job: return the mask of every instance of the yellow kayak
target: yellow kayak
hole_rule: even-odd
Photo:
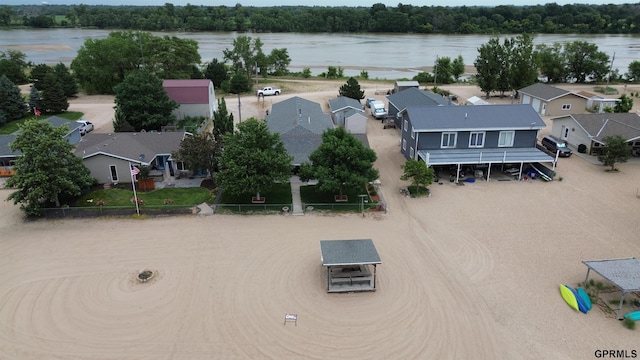
[[[565,285],[560,285],[560,292],[562,297],[568,305],[576,311],[579,311],[579,308],[577,300],[574,293]]]

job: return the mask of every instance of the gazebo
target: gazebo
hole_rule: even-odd
[[[320,240],[322,265],[327,268],[327,292],[335,292],[376,291],[376,266],[382,262],[371,239],[360,239],[358,240]]]
[[[628,258],[613,259],[582,261],[588,268],[584,284],[586,287],[590,271],[594,271],[620,289],[622,293],[617,313],[617,318],[622,320],[621,313],[624,299],[627,293],[640,291],[640,260],[633,257]]]

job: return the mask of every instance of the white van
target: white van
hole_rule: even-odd
[[[382,101],[373,101],[371,104],[371,113],[374,118],[378,119],[382,119],[386,117],[387,113],[387,112]]]

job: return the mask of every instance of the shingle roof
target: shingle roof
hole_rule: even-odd
[[[63,126],[67,126],[68,130],[67,134],[71,133],[73,131],[81,126],[79,123],[56,116],[52,116],[44,120],[45,121],[49,123],[54,127],[57,128]]]
[[[320,242],[323,266],[349,265],[364,264],[382,264],[379,255],[371,239],[360,239],[358,240],[321,240]]]
[[[418,106],[422,105],[439,106],[449,105],[449,101],[441,96],[437,94],[429,92],[416,88],[408,88],[397,93],[386,96],[390,104],[400,111],[410,106]]]
[[[572,93],[571,91],[565,90],[548,85],[540,83],[536,83],[526,87],[519,90],[518,89],[519,93],[524,94],[547,101],[550,101],[555,99]]]
[[[0,157],[10,157],[19,156],[22,154],[20,151],[12,152],[9,146],[11,142],[13,142],[16,136],[15,134],[10,134],[8,135],[0,135]]]
[[[74,154],[84,159],[101,154],[147,165],[151,161],[158,155],[168,155],[175,151],[179,150],[180,144],[185,135],[185,132],[161,132],[131,133],[119,133],[103,134],[93,132],[84,136],[81,142],[78,143]],[[144,154],[144,158],[141,162],[140,156]]]
[[[163,80],[163,87],[171,99],[181,104],[205,104],[209,103],[209,85],[211,84],[211,80],[205,79],[169,79],[167,80]]]
[[[640,115],[633,113],[601,113],[599,114],[576,114],[570,115],[579,126],[583,128],[588,135],[594,140],[601,142],[603,138],[607,136],[620,135],[628,141],[640,138]],[[551,120],[561,118],[557,117]]]
[[[304,162],[308,161],[309,155],[322,143],[322,133],[328,129],[333,128],[333,124],[329,115],[322,112],[320,104],[298,97],[294,97],[273,105],[270,113],[266,118],[266,122],[268,127],[272,133],[279,133],[285,147],[290,155],[294,157],[293,164],[298,165]]]
[[[415,131],[424,132],[476,130],[507,130],[542,129],[547,126],[529,104],[515,104],[513,105],[456,106],[437,107],[431,106],[418,106],[408,107],[406,110]]]
[[[363,112],[362,105],[358,100],[343,96],[335,98],[328,101],[330,109],[332,113],[346,109],[352,108]]]

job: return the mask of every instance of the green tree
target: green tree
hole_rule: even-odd
[[[53,67],[53,72],[59,81],[62,86],[64,94],[67,98],[76,97],[78,90],[78,84],[76,80],[74,75],[70,73],[69,69],[64,64],[60,62]]]
[[[211,62],[208,63],[205,69],[204,74],[204,78],[211,80],[215,88],[221,88],[223,82],[229,79],[228,69],[224,63],[219,62],[217,58],[213,58]]]
[[[218,158],[220,151],[220,147],[213,134],[206,132],[191,136],[187,136],[181,141],[180,148],[173,156],[179,160],[183,161],[187,168],[195,172],[202,170],[212,177],[217,167]]]
[[[26,115],[27,111],[28,111],[26,103],[20,92],[19,87],[9,80],[8,76],[2,75],[0,78],[0,110],[4,115],[4,121],[0,120],[0,125],[6,122],[18,119]]]
[[[327,129],[322,136],[322,143],[309,157],[310,163],[303,163],[300,168],[299,175],[302,181],[316,179],[320,190],[338,192],[342,197],[344,189],[360,189],[368,183],[378,178],[379,174],[377,170],[373,168],[373,164],[377,158],[375,151],[364,146],[362,142],[349,133],[342,126],[334,129]]]
[[[35,84],[37,85],[39,83],[43,81],[46,76],[52,69],[51,67],[45,64],[38,64],[31,69],[30,76],[30,81]]]
[[[306,78],[310,78],[312,74],[310,68],[306,67],[307,68],[303,68],[302,75],[302,77],[306,79]]]
[[[565,44],[565,54],[567,61],[567,75],[578,83],[583,83],[589,80],[596,80],[601,79],[604,74],[607,74],[609,67],[608,68],[609,57],[604,53],[598,51],[597,45],[583,41],[575,41],[570,43]]]
[[[142,63],[142,55],[138,39],[130,32],[111,32],[107,38],[101,39],[87,39],[79,50],[76,57],[71,64],[71,68],[76,76],[79,84],[88,94],[113,94],[115,86],[122,82],[128,74],[137,69]],[[142,36],[146,42],[150,34]]]
[[[0,50],[0,76],[4,75],[15,84],[19,85],[28,83],[28,79],[25,73],[30,65],[25,60],[26,56],[23,52],[15,50],[9,50],[5,52]]]
[[[545,77],[547,83],[554,83],[563,82],[567,76],[566,69],[566,61],[564,52],[562,50],[562,45],[559,43],[554,43],[553,46],[548,46],[544,44],[540,44],[536,46],[535,56],[541,75]]]
[[[244,72],[238,72],[233,75],[229,81],[229,87],[228,91],[233,94],[239,94],[247,92],[251,90],[251,86],[247,77]]]
[[[35,109],[42,111],[42,98],[39,92],[36,87],[32,85],[30,88],[29,103],[29,112],[35,112]]]
[[[218,110],[214,113],[213,124],[213,132],[217,140],[221,142],[223,136],[228,134],[232,134],[234,129],[234,121],[233,114],[228,113],[225,99],[224,97],[218,100]]]
[[[188,39],[182,39],[175,36],[165,36],[161,37],[153,36],[149,36],[147,41],[143,35],[142,42],[144,60],[141,65],[162,79],[181,79],[200,78],[202,77],[198,69],[193,67],[201,62],[201,58],[198,52],[198,44],[196,40]]]
[[[223,50],[224,58],[226,61],[230,61],[236,72],[241,71],[245,73],[246,77],[251,80],[255,68],[267,68],[266,57],[262,50],[263,43],[259,38],[253,39],[249,36],[239,36],[233,40],[233,49],[228,49]]]
[[[628,67],[628,71],[626,75],[627,80],[631,82],[639,82],[640,80],[640,61],[636,60],[635,60],[630,63]]]
[[[124,81],[125,77],[137,69],[144,68],[158,76],[164,79],[181,79],[199,75],[194,67],[201,62],[198,52],[197,41],[168,36],[158,37],[146,32],[111,32],[107,38],[101,39],[87,39],[72,62],[71,67],[77,79],[78,84],[88,93],[110,94],[114,93],[114,87]]]
[[[434,77],[436,78],[436,82],[442,84],[448,84],[452,82],[452,68],[451,59],[448,57],[438,57],[434,69]]]
[[[224,149],[220,157],[219,170],[216,176],[217,181],[222,187],[224,191],[236,195],[240,195],[252,191],[256,193],[256,197],[260,198],[261,191],[267,191],[277,182],[286,182],[290,176],[293,158],[287,152],[280,138],[279,134],[270,132],[265,122],[260,121],[254,118],[250,118],[240,123],[234,133],[223,136]]]
[[[61,81],[53,72],[49,72],[45,77],[45,78],[39,85],[41,89],[42,98],[41,102],[41,106],[43,110],[49,113],[60,113],[66,111],[69,106]]]
[[[273,49],[268,57],[269,70],[270,74],[276,76],[280,76],[287,75],[289,72],[288,68],[291,62],[291,59],[288,53],[286,48],[280,48],[276,49]]]
[[[146,130],[160,130],[162,126],[167,125],[175,121],[175,116],[171,113],[179,107],[176,102],[170,99],[162,86],[162,81],[156,76],[145,69],[142,69],[132,73],[126,77],[124,81],[115,88],[115,93],[116,113],[124,114],[126,122],[133,127],[135,131]]]
[[[14,7],[8,6],[0,6],[0,26],[4,26],[6,27],[10,26],[11,22],[11,19],[16,16],[17,16],[17,14],[13,8]]]
[[[614,112],[617,113],[627,113],[631,111],[633,107],[633,99],[625,94],[622,94],[619,99],[620,101],[616,102],[616,104],[614,108]]]
[[[537,82],[538,74],[538,68],[536,58],[534,51],[533,40],[532,36],[528,34],[523,34],[517,36],[513,41],[513,47],[509,57],[510,67],[510,72],[509,76],[510,80],[510,90],[517,90],[533,84]]]
[[[400,179],[404,181],[411,180],[411,185],[416,187],[417,189],[421,187],[427,187],[432,184],[435,174],[434,170],[426,165],[424,161],[414,159],[410,159],[402,167],[404,172]]]
[[[84,165],[81,158],[72,153],[73,146],[64,138],[69,129],[63,126],[56,128],[46,122],[28,118],[21,126],[21,131],[10,145],[11,151],[19,151],[23,154],[18,158],[14,167],[15,175],[7,180],[7,186],[18,190],[9,195],[8,200],[12,200],[14,204],[21,203],[21,209],[28,215],[37,216],[42,214],[42,208],[54,203],[57,208],[62,202],[69,201],[87,191],[95,181],[91,176],[89,171]]]
[[[358,82],[354,77],[350,77],[345,84],[342,85],[339,90],[339,96],[343,96],[351,98],[359,101],[365,98],[364,92],[364,90],[361,90],[360,84]]]
[[[613,136],[607,136],[602,139],[605,145],[602,149],[601,155],[598,155],[598,160],[606,166],[610,166],[610,171],[615,171],[615,164],[627,162],[631,155],[631,149],[624,138],[618,134]]]
[[[465,67],[464,60],[461,54],[457,58],[452,61],[451,68],[451,73],[455,80],[459,81],[460,76],[465,73]]]
[[[487,98],[489,97],[491,92],[498,90],[498,76],[502,71],[503,59],[501,46],[498,38],[491,38],[488,43],[482,45],[478,50],[479,54],[474,63],[477,72],[476,76],[476,80],[481,90],[485,93]]]

